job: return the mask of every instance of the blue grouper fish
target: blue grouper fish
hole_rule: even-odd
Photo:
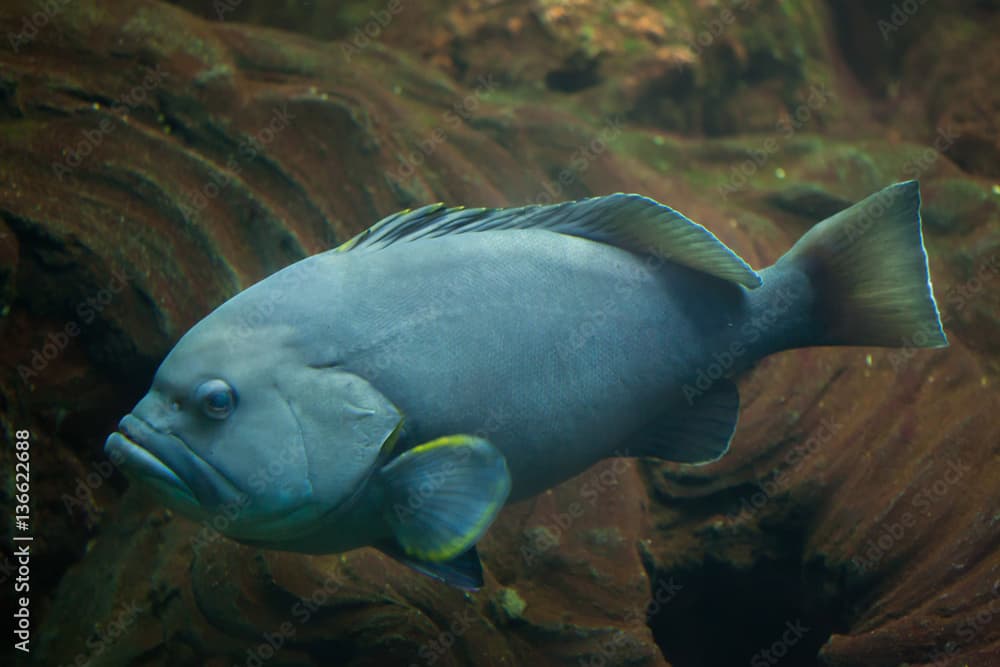
[[[430,576],[470,590],[483,583],[476,545],[506,502],[529,497],[580,473],[600,459],[621,453],[695,464],[714,461],[727,452],[737,422],[740,394],[730,378],[770,353],[803,346],[845,345],[941,347],[947,344],[933,296],[922,238],[918,183],[911,181],[891,186],[814,226],[773,266],[757,272],[706,229],[650,198],[621,193],[553,205],[500,209],[466,209],[432,205],[390,216],[334,250],[303,259],[230,298],[185,334],[161,364],[148,392],[107,440],[105,450],[133,479],[154,489],[166,504],[195,520],[227,515],[226,535],[245,544],[306,553],[334,553],[371,545]]]

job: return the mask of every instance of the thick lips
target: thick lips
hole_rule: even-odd
[[[159,459],[120,432],[115,432],[108,437],[105,444],[105,452],[116,464],[121,466],[129,472],[141,478],[161,483],[181,493],[188,500],[193,503],[197,502],[193,491]]]
[[[245,496],[228,480],[191,450],[180,438],[175,435],[156,430],[143,420],[129,413],[119,422],[119,431],[110,435],[105,444],[105,451],[111,459],[127,471],[158,485],[163,485],[205,508],[212,508],[228,503],[239,504]]]

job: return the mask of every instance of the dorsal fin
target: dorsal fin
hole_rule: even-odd
[[[652,255],[751,288],[757,288],[762,282],[760,276],[742,259],[705,228],[672,209],[642,195],[617,193],[610,195],[550,205],[536,205],[513,208],[487,209],[449,208],[441,204],[428,205],[415,210],[405,210],[387,217],[335,249],[340,252],[363,248],[378,249],[399,242],[470,232],[517,229],[542,229],[616,246],[636,253]]]

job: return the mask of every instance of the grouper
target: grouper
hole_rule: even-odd
[[[705,228],[655,200],[633,194],[616,194],[557,204],[491,209],[432,205],[391,215],[339,247],[298,261],[230,298],[189,330],[163,360],[149,390],[106,442],[105,450],[133,480],[152,489],[166,505],[195,520],[216,522],[231,539],[264,548],[318,554],[374,547],[429,576],[468,590],[482,585],[482,569],[475,547],[505,504],[549,489],[611,456],[649,457],[692,465],[713,462],[728,452],[741,404],[733,378],[766,355],[796,347],[830,345],[932,347],[947,346],[930,281],[922,236],[919,185],[912,181],[893,185],[815,225],[772,266],[757,272]]]

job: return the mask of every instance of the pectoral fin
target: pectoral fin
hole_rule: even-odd
[[[732,381],[723,378],[714,382],[709,389],[691,398],[691,405],[685,408],[672,410],[669,414],[650,425],[629,448],[639,455],[660,458],[668,461],[697,464],[709,463],[720,458],[727,452],[737,424],[740,402],[738,389]]]
[[[380,478],[386,497],[385,517],[398,543],[408,557],[427,563],[442,563],[456,558],[468,550],[481,538],[504,504],[510,492],[511,482],[505,458],[493,445],[483,439],[462,435],[441,438],[416,447],[398,456],[381,469]]]

